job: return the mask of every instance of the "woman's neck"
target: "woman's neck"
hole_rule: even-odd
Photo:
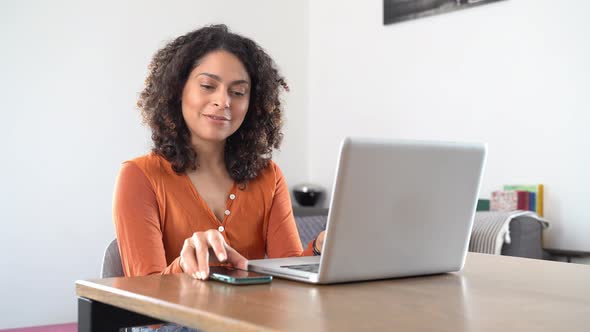
[[[215,142],[197,141],[193,141],[192,146],[197,154],[199,169],[199,171],[206,172],[213,172],[217,173],[221,170],[226,171],[224,150],[225,148],[225,142]]]

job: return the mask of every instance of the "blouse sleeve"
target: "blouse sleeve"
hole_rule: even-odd
[[[276,258],[296,256],[310,256],[314,254],[312,249],[313,241],[311,241],[303,251],[293,213],[292,206],[287,184],[283,174],[279,167],[275,165],[276,185],[270,213],[267,234],[267,246],[266,251],[268,258]]]
[[[165,274],[182,273],[178,257],[168,265],[162,240],[162,234],[158,204],[154,190],[150,182],[140,168],[131,162],[126,162],[122,166],[116,182],[113,200],[113,218],[124,272],[126,276],[139,276],[158,273]]]

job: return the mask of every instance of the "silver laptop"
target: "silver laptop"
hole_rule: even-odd
[[[474,217],[487,148],[484,144],[345,138],[341,145],[327,222],[326,235],[322,256],[251,260],[247,263],[249,270],[304,282],[325,284],[435,274],[461,270],[464,264]]]

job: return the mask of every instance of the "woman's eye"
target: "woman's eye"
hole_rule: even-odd
[[[235,97],[236,96],[240,97],[245,95],[245,93],[240,91],[232,91],[232,93]]]
[[[213,90],[214,88],[213,86],[204,84],[201,84],[201,87],[206,90]]]

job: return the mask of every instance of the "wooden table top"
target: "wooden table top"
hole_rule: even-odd
[[[153,317],[208,331],[258,331],[263,330],[310,331],[387,330],[394,331],[588,331],[590,327],[590,266],[511,257],[469,253],[463,272],[430,276],[332,285],[312,285],[275,278],[271,284],[235,286],[212,281],[199,281],[182,274],[176,275],[100,279],[76,282],[77,295]]]

